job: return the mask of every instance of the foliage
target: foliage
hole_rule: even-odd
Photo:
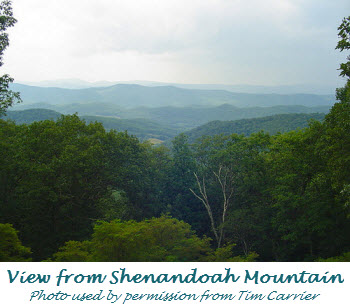
[[[327,161],[333,157],[325,157],[319,147],[322,140],[324,126],[316,123],[304,131],[290,133],[276,137],[274,145],[270,153],[271,162],[270,169],[274,181],[271,192],[273,199],[273,205],[276,210],[273,225],[283,240],[280,245],[280,257],[284,257],[297,259],[302,255],[301,260],[314,259],[315,255],[329,255],[329,253],[338,253],[344,245],[348,245],[348,239],[345,234],[349,228],[349,223],[346,219],[347,212],[334,196],[338,194],[332,187],[330,173],[327,167]]]
[[[56,121],[44,121],[26,125],[16,125],[12,122],[0,121],[0,153],[4,163],[0,163],[0,222],[13,224],[20,232],[20,239],[33,250],[33,259],[38,260],[46,259],[65,242],[69,242],[55,254],[54,260],[91,261],[196,261],[208,259],[212,261],[233,261],[253,260],[257,252],[261,261],[300,261],[331,257],[346,252],[350,244],[347,234],[350,230],[348,159],[349,155],[348,104],[341,102],[334,106],[323,122],[313,121],[307,129],[272,136],[261,132],[247,137],[235,134],[204,137],[191,146],[184,134],[175,139],[171,150],[140,142],[126,133],[108,132],[98,123],[87,124],[76,116],[64,116]],[[209,239],[200,239],[194,235],[189,225],[201,236],[214,237],[204,205],[189,192],[197,187],[194,172],[204,182],[216,229],[222,236],[221,249],[213,250]],[[225,197],[222,183],[228,174],[226,183],[234,193],[228,200],[224,220],[222,210]],[[157,219],[163,212],[169,212],[181,222],[164,217]],[[163,242],[158,233],[162,231],[167,234]],[[103,221],[92,228],[97,219]]]
[[[235,246],[235,244],[228,244],[224,246],[216,249],[213,254],[208,257],[206,261],[221,262],[255,262],[259,255],[258,254],[254,252],[250,252],[247,256],[233,256],[234,251],[232,250]]]
[[[17,235],[17,231],[13,228],[11,224],[0,224],[0,261],[5,262],[10,262],[31,261],[30,255],[31,253],[29,248],[23,246],[19,239]]]
[[[91,256],[90,255],[91,244],[87,241],[80,242],[76,241],[67,241],[64,246],[60,247],[59,251],[57,252],[53,255],[54,261],[61,262],[85,262],[89,261]],[[53,259],[49,259],[50,262]]]
[[[3,0],[0,4],[0,68],[3,64],[3,55],[5,50],[9,45],[9,38],[6,30],[10,27],[14,26],[16,20],[13,16],[12,8],[11,5],[11,1]],[[0,116],[5,113],[6,109],[14,103],[17,102],[21,102],[20,98],[19,93],[9,90],[9,84],[14,81],[9,75],[5,74],[6,75],[0,76]]]
[[[13,223],[21,233],[21,239],[32,248],[37,258],[47,257],[65,241],[88,238],[92,230],[92,222],[98,219],[125,218],[138,218],[155,214],[154,202],[158,201],[157,192],[151,181],[146,179],[153,176],[154,180],[158,175],[154,174],[154,169],[147,167],[155,157],[146,158],[148,147],[126,133],[106,132],[100,123],[86,124],[75,115],[63,117],[56,122],[52,121],[36,122],[28,126],[18,126],[10,122],[0,121],[0,154],[6,163],[0,163],[0,221]],[[43,238],[42,233],[47,234]]]
[[[59,252],[54,255],[54,259],[58,261],[123,261],[202,261],[211,251],[209,238],[205,238],[201,239],[194,234],[189,224],[177,220],[166,216],[155,218],[138,222],[131,220],[123,222],[119,220],[115,220],[110,222],[100,222],[95,225],[92,239],[88,242],[67,242],[65,246],[61,248]]]
[[[132,220],[126,221],[114,220],[110,222],[99,222],[95,225],[93,234],[91,240],[82,242],[72,241],[66,242],[53,257],[54,261],[144,261],[165,261],[169,262],[178,261],[196,261],[239,262],[255,261],[258,256],[255,252],[245,256],[235,256],[232,250],[233,244],[214,250],[210,246],[210,239],[206,237],[200,238],[192,231],[190,225],[182,221],[164,215],[159,218],[146,219],[146,220],[139,222]]]
[[[194,144],[194,150],[196,159],[199,166],[199,171],[198,176],[205,186],[206,190],[207,198],[209,200],[214,221],[219,232],[230,241],[236,242],[238,247],[246,256],[251,251],[257,248],[253,243],[259,237],[262,245],[265,241],[270,241],[268,225],[259,226],[267,221],[265,218],[269,211],[269,207],[265,205],[268,201],[266,194],[266,184],[270,181],[266,177],[266,166],[264,161],[264,157],[270,141],[270,136],[263,133],[254,134],[249,137],[233,134],[229,136],[220,135],[212,137],[203,137]],[[225,239],[223,238],[221,243],[226,244]],[[218,177],[220,168],[222,176]],[[225,210],[225,202],[227,206]],[[224,183],[225,187],[221,184]]]
[[[343,253],[342,255],[328,258],[324,259],[320,258],[316,261],[323,262],[350,262],[350,252],[346,252],[348,253]]]
[[[172,163],[169,175],[171,183],[168,190],[169,202],[171,205],[170,210],[171,214],[182,220],[189,223],[198,231],[200,227],[197,222],[203,214],[202,207],[197,201],[193,200],[190,189],[195,183],[193,174],[196,170],[195,160],[186,135],[184,134],[180,134],[172,140]]]
[[[93,122],[97,121],[102,123],[106,130],[113,129],[119,131],[123,131],[127,130],[129,134],[137,136],[140,140],[147,140],[153,138],[163,141],[168,140],[176,136],[179,130],[171,128],[166,125],[153,120],[149,120],[140,118],[134,119],[123,119],[110,117],[94,116],[83,116],[82,118],[88,122]]]
[[[80,116],[80,118],[88,123],[100,122],[107,131],[114,130],[123,132],[128,130],[128,134],[133,135],[144,141],[152,138],[156,140],[160,143],[169,140],[177,135],[178,131],[179,130],[171,128],[164,124],[158,123],[158,122],[145,119],[122,119],[113,117],[93,116]],[[31,109],[12,111],[7,111],[6,118],[14,121],[18,124],[30,124],[35,121],[50,120],[56,120],[60,118],[62,114],[52,110],[48,109],[36,108],[38,109]]]
[[[341,51],[350,49],[350,16],[348,17],[343,19],[342,23],[341,24],[338,29],[339,30],[338,35],[340,39],[335,49],[339,49]],[[349,80],[350,76],[350,55],[348,55],[347,58],[348,62],[340,64],[340,66],[339,70],[341,71],[340,76],[347,77]]]

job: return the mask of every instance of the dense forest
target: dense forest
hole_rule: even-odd
[[[30,124],[19,124],[0,118],[0,261],[345,261],[350,259],[350,58],[348,62],[340,65],[340,74],[347,79],[345,86],[336,90],[337,101],[322,121],[312,120],[306,128],[273,135],[263,131],[244,134],[233,133],[205,135],[193,140],[183,133],[176,136],[169,147],[144,142],[127,132],[118,132],[114,129],[106,130],[102,123],[86,121],[76,115],[61,115],[58,119],[36,121]],[[0,113],[5,113],[8,107],[19,99],[19,94],[9,91],[10,76],[0,79]],[[350,16],[339,27],[340,40],[336,48],[341,50],[349,50]],[[0,21],[5,29],[15,23],[9,7]],[[11,5],[7,0],[2,5]]]

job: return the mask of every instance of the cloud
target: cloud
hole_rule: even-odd
[[[335,67],[339,57],[329,51],[334,51],[336,39],[336,29],[349,5],[347,1],[303,0],[140,0],[15,0],[13,4],[18,23],[11,32],[11,43],[6,60],[8,70],[14,70],[19,76],[52,77],[85,77],[78,74],[83,72],[87,79],[92,79],[104,74],[110,78],[126,79],[132,77],[139,79],[145,77],[166,81],[192,78],[193,82],[240,82],[274,83],[279,82],[284,83],[311,79],[311,70],[320,72],[320,65],[327,62],[323,75],[330,72],[331,67]]]
[[[256,30],[273,27],[277,29],[285,26],[288,20],[295,14],[296,9],[288,0],[254,0],[248,1],[208,0],[194,1],[176,0],[132,0],[122,1],[102,0],[98,1],[74,0],[47,1],[39,0],[17,0],[16,7],[20,15],[21,25],[28,27],[25,40],[35,42],[46,49],[51,46],[77,53],[90,54],[113,51],[136,51],[144,53],[152,53],[175,52],[179,50],[204,47],[209,43],[217,43],[220,33],[230,31],[234,39]]]

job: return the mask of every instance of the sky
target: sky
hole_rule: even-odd
[[[344,83],[337,70],[340,63],[346,60],[346,54],[336,50],[338,27],[350,11],[350,0],[299,0],[13,0],[12,4],[15,18],[19,21],[9,30],[10,44],[5,53],[2,71],[10,74],[17,81],[34,81],[76,78],[92,82],[105,80],[112,81],[146,80],[151,81],[184,83],[276,85],[313,84],[336,86]]]

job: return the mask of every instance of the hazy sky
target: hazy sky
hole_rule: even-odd
[[[298,84],[302,83],[336,85],[343,84],[337,69],[340,63],[345,61],[346,55],[334,49],[338,40],[337,29],[343,18],[350,14],[350,0],[340,0],[13,0],[14,14],[18,22],[10,31],[10,46],[5,53],[3,71],[9,73],[18,81],[33,81],[68,78],[78,78],[89,81],[107,80],[112,81],[143,80],[186,83],[210,83],[275,85]]]

